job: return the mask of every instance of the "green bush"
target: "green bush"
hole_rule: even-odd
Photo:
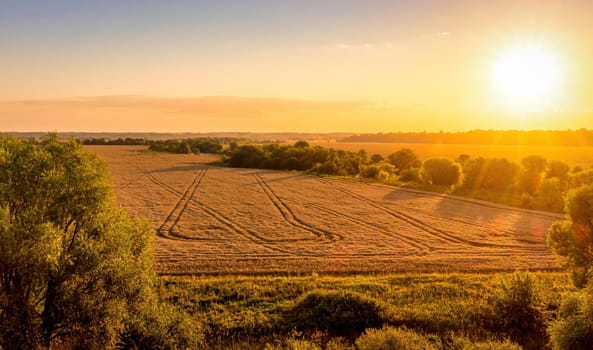
[[[366,166],[362,166],[361,169],[360,173],[361,177],[366,178],[371,178],[369,179],[376,178],[380,172],[380,168],[376,165],[368,165]]]
[[[439,186],[451,186],[459,183],[461,176],[461,169],[459,165],[446,158],[433,158],[425,161],[420,169],[419,174],[420,177],[424,183]]]
[[[560,317],[552,323],[549,330],[551,340],[552,348],[561,350],[568,349],[580,350],[591,349],[593,342],[593,277],[586,288],[581,292],[569,294],[563,299],[560,311]]]
[[[151,305],[146,307],[133,315],[127,324],[121,338],[121,347],[128,349],[195,349],[202,343],[202,334],[198,332],[197,324],[193,319],[183,312],[165,303],[150,303]]]
[[[434,344],[430,342],[428,338],[415,332],[410,330],[390,327],[385,327],[381,329],[369,329],[355,341],[359,350],[415,350],[438,349],[440,348],[439,344]]]
[[[399,180],[403,182],[420,182],[419,169],[420,168],[410,168],[412,169],[407,169],[400,172],[400,175]]]
[[[388,156],[387,158],[392,165],[394,165],[398,172],[400,172],[403,170],[420,167],[421,162],[416,154],[410,149],[404,148]]]
[[[373,154],[372,156],[371,154],[370,161],[372,163],[378,163],[383,161],[384,159],[384,157],[382,155],[378,154]]]
[[[548,338],[546,327],[545,319],[539,304],[539,297],[533,279],[529,274],[523,273],[516,273],[509,278],[501,281],[500,289],[494,300],[494,308],[499,321],[498,324],[499,330],[503,335],[520,344],[526,349],[541,349],[547,342]]]
[[[358,335],[367,328],[382,326],[385,307],[374,299],[358,293],[343,291],[316,290],[306,294],[297,300],[287,316],[287,326],[302,331],[323,331],[331,335],[348,336]]]
[[[360,175],[364,178],[372,178],[381,180],[385,180],[389,178],[393,173],[394,175],[395,170],[394,166],[389,163],[383,162],[380,163],[376,163],[368,165],[364,165],[360,167]]]

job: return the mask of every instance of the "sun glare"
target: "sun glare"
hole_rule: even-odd
[[[510,49],[502,54],[496,59],[491,72],[491,78],[495,88],[503,103],[510,107],[526,110],[540,110],[550,106],[559,96],[564,78],[564,68],[557,55],[552,51],[540,45],[522,45]]]

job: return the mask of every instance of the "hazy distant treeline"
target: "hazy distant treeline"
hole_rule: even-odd
[[[527,131],[519,130],[475,130],[464,132],[425,132],[362,134],[354,135],[340,139],[339,141],[346,142],[373,142],[396,143],[433,143],[456,144],[483,144],[506,145],[551,145],[574,146],[593,146],[593,130],[581,129],[577,130],[531,130]]]
[[[217,153],[223,149],[223,144],[228,143],[234,143],[235,139],[228,139],[194,138],[196,139],[174,140],[168,140],[150,141],[148,149],[153,151],[173,153],[189,154],[212,153]]]
[[[178,139],[156,140],[152,140],[144,138],[117,138],[113,139],[101,138],[90,138],[81,140],[84,145],[147,145],[149,149],[153,151],[173,153],[193,154],[206,153],[217,153],[223,149],[223,144],[232,144],[238,141],[245,141],[233,138],[198,138]]]
[[[82,139],[81,142],[85,145],[148,145],[151,141],[147,139],[143,138],[118,138],[114,139],[102,138],[89,138],[87,139]]]

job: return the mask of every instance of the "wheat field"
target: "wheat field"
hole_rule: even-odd
[[[134,216],[147,218],[154,226],[156,266],[163,274],[272,273],[331,273],[481,271],[525,269],[553,269],[559,265],[545,244],[546,229],[555,221],[563,218],[559,215],[518,209],[469,199],[338,179],[316,177],[300,173],[217,167],[205,164],[217,159],[211,155],[180,155],[148,152],[142,147],[118,146],[88,146],[92,151],[107,162],[118,203]]]

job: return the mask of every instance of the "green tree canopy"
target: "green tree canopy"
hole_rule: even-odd
[[[420,170],[420,177],[425,183],[442,186],[451,186],[459,183],[461,176],[461,169],[459,165],[446,158],[432,158],[434,159],[429,159],[424,162]]]
[[[565,200],[565,211],[567,216],[567,220],[556,222],[550,227],[548,231],[547,243],[555,253],[567,257],[570,264],[577,273],[581,270],[579,281],[585,282],[585,275],[590,272],[593,265],[593,185],[587,185],[574,190],[569,191]],[[577,285],[581,284],[577,279]]]
[[[412,168],[417,168],[421,166],[421,162],[416,154],[411,149],[405,148],[400,150],[399,150],[392,154],[388,156],[388,159],[391,164],[394,165],[397,170],[400,171]]]
[[[130,331],[129,325],[143,313],[144,302],[155,301],[153,289],[156,280],[152,265],[151,237],[150,227],[144,222],[132,219],[121,209],[115,207],[104,164],[74,141],[62,142],[53,134],[39,141],[0,137],[0,347],[7,349],[29,349],[59,347],[87,348],[113,348],[123,332]]]

